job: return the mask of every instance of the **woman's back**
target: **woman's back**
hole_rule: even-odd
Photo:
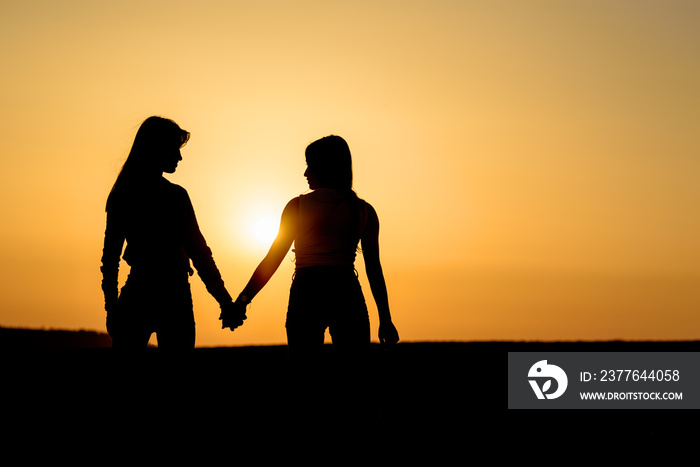
[[[296,258],[296,269],[315,266],[353,266],[360,237],[367,220],[367,204],[352,192],[325,188],[319,188],[311,193],[299,196],[299,207],[297,229],[294,242],[294,251]]]

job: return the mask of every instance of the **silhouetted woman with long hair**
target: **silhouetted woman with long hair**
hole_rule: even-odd
[[[128,350],[145,349],[152,334],[156,332],[159,349],[171,352],[190,351],[195,345],[195,327],[192,299],[188,277],[194,273],[190,265],[191,261],[209,292],[223,308],[232,305],[232,299],[226,289],[209,247],[199,229],[192,204],[185,189],[166,180],[162,173],[174,173],[181,158],[181,150],[191,135],[171,120],[155,116],[147,118],[140,126],[129,154],[108,197],[106,207],[107,219],[101,270],[103,275],[102,286],[107,314],[107,327],[115,349]],[[131,269],[123,288],[118,292],[118,272],[123,248],[123,257]]]
[[[310,362],[317,359],[323,346],[325,329],[329,329],[335,351],[343,360],[361,359],[370,348],[370,329],[368,311],[354,265],[359,242],[362,249],[367,275],[379,314],[378,336],[382,343],[391,344],[398,342],[399,337],[391,317],[386,286],[379,255],[379,220],[374,208],[356,195],[352,188],[352,166],[350,149],[342,137],[331,135],[311,143],[305,150],[307,168],[304,174],[312,192],[293,198],[284,208],[278,234],[266,256],[255,270],[249,282],[236,300],[236,307],[244,309],[271,278],[294,243],[295,271],[289,297],[286,325],[289,352],[292,361]],[[238,315],[231,315],[234,319],[233,329],[238,321]]]

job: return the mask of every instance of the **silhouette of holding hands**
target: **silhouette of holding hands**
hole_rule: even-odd
[[[246,307],[271,278],[294,243],[295,271],[291,287],[286,322],[289,355],[292,361],[308,362],[317,360],[323,346],[325,330],[329,329],[336,355],[348,360],[361,359],[368,352],[370,345],[370,331],[368,311],[354,265],[359,242],[364,259],[368,280],[378,309],[379,323],[378,335],[381,343],[389,345],[399,341],[399,336],[391,318],[387,290],[379,255],[379,219],[373,207],[356,195],[352,188],[352,166],[350,150],[345,140],[339,136],[331,135],[310,143],[305,152],[307,167],[305,174],[311,192],[294,198],[284,208],[278,234],[270,249],[231,308],[222,311],[222,325],[232,330],[242,322]]]
[[[193,275],[192,263],[210,293],[224,310],[231,309],[226,315],[232,325],[241,325],[242,317],[236,315],[232,299],[225,286],[211,252],[199,228],[191,201],[185,189],[166,180],[162,173],[173,173],[182,159],[180,150],[189,140],[190,134],[171,120],[156,116],[145,119],[138,130],[129,154],[108,196],[106,207],[107,218],[101,269],[103,277],[102,284],[107,315],[106,323],[108,332],[113,340],[113,348],[128,351],[145,349],[152,334],[156,332],[159,349],[170,353],[187,352],[195,347],[195,326],[189,276]],[[123,259],[132,267],[120,294],[118,288],[118,272],[123,248]]]

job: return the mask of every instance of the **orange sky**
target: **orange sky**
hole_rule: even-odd
[[[0,126],[3,136],[0,194],[3,203],[0,260],[0,326],[104,330],[99,266],[104,228],[104,202],[141,121],[152,114],[170,117],[192,133],[178,170],[170,179],[189,190],[202,228],[232,294],[237,295],[268,248],[253,233],[258,222],[277,221],[287,200],[305,191],[303,150],[309,142],[333,132],[346,138],[353,152],[356,192],[375,206],[380,216],[382,255],[395,322],[404,341],[459,340],[697,339],[700,326],[700,169],[698,128],[700,121],[700,4],[688,1],[454,1],[246,2],[149,0],[112,2],[23,0],[0,3]],[[217,305],[197,277],[192,278],[199,346],[285,343],[284,317],[293,264],[287,260],[252,305],[247,323],[234,333],[220,331]],[[360,274],[368,300],[376,340],[376,311],[365,278]]]

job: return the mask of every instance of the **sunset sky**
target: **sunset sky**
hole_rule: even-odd
[[[99,268],[105,222],[104,203],[141,122],[152,114],[170,118],[192,133],[177,172],[167,178],[188,189],[201,227],[232,296],[238,294],[269,247],[264,225],[277,223],[286,201],[306,191],[304,147],[324,135],[337,134],[348,140],[353,156],[356,193],[376,207],[381,223],[381,253],[394,320],[403,341],[677,339],[700,339],[700,1],[578,1],[560,0],[301,1],[3,0],[0,4],[0,129],[2,136],[0,263],[0,327],[105,330]],[[284,319],[293,266],[292,253],[251,306],[246,324],[233,333],[220,330],[218,306],[197,276],[192,278],[198,346],[285,344]],[[373,340],[377,329],[376,311],[360,258],[357,265],[370,310]],[[122,262],[122,281],[129,268]]]

